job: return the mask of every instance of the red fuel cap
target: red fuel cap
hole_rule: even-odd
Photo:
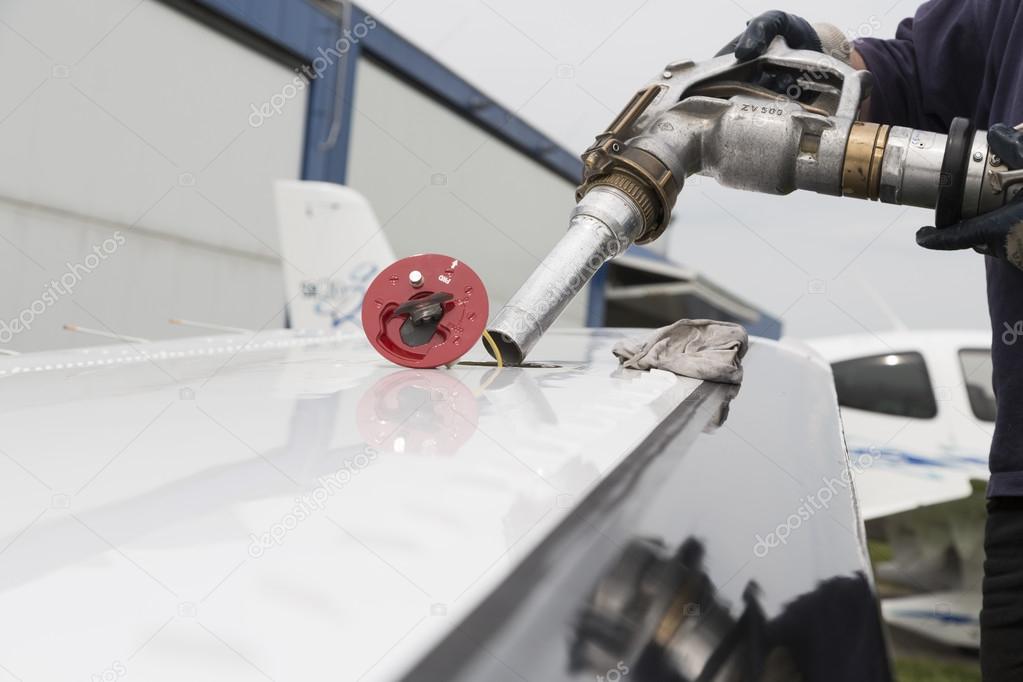
[[[381,271],[369,286],[363,299],[362,314],[363,329],[370,343],[385,358],[397,364],[414,368],[432,368],[450,364],[473,348],[481,337],[487,323],[489,308],[487,293],[481,280],[473,270],[457,259],[438,254],[422,254],[399,260]]]

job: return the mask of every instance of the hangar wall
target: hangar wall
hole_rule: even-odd
[[[135,337],[164,338],[190,332],[166,324],[172,316],[254,328],[283,325],[283,302],[276,231],[270,187],[273,179],[299,177],[307,104],[299,97],[256,129],[249,122],[251,106],[272,97],[292,75],[288,69],[164,5],[133,0],[26,2],[21,0],[0,4],[0,149],[0,265],[6,286],[0,288],[0,349],[27,351],[110,342],[61,330],[67,321]]]
[[[493,307],[502,305],[564,231],[573,201],[573,183],[451,108],[357,50],[350,53],[354,96],[337,110],[332,101],[333,72],[274,112],[253,122],[252,113],[294,80],[295,72],[234,33],[181,10],[181,3],[102,0],[88,4],[65,0],[42,4],[18,0],[0,6],[0,74],[10,86],[0,93],[0,145],[6,152],[0,168],[0,264],[8,286],[0,290],[0,350],[29,351],[106,343],[110,340],[62,331],[65,322],[147,340],[199,333],[166,324],[171,316],[247,328],[280,327],[285,323],[278,237],[270,187],[275,178],[299,178],[317,152],[312,120],[348,113],[352,130],[315,179],[344,180],[368,196],[398,256],[432,250],[454,253],[486,274]],[[220,12],[244,31],[257,30],[295,55],[299,15],[251,4],[243,13],[233,4],[206,0],[191,6]],[[439,67],[380,24],[372,36],[393,67],[414,54],[432,75]],[[564,315],[562,325],[585,324],[585,294]],[[480,110],[479,114],[520,130],[523,124],[511,114]],[[445,75],[456,92],[472,93],[471,86]],[[296,0],[279,8],[307,12],[311,6]],[[323,25],[315,24],[308,47],[334,41],[314,37]],[[74,21],[49,22],[54,11]]]

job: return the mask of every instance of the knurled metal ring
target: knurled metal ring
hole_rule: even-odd
[[[607,186],[615,188],[626,194],[636,205],[643,219],[644,227],[643,232],[644,234],[656,227],[659,221],[659,204],[653,192],[644,184],[624,172],[618,171],[593,179],[590,184],[590,189],[596,186]]]

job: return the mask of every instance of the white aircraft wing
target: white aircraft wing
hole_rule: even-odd
[[[949,473],[932,477],[922,477],[917,473],[893,468],[861,471],[854,478],[862,516],[864,520],[872,520],[912,510],[966,498],[972,493],[970,477],[962,473]]]
[[[981,609],[981,593],[977,590],[953,590],[906,597],[882,600],[882,611],[887,622],[950,646],[961,647],[975,647],[979,642],[979,613]]]
[[[864,520],[871,520],[913,510],[967,498],[973,493],[973,481],[984,481],[987,477],[986,459],[966,456],[932,457],[895,448],[867,448],[850,446],[849,451],[860,508]]]

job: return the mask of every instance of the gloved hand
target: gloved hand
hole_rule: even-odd
[[[764,13],[748,22],[745,32],[727,45],[716,56],[720,56],[733,52],[738,60],[747,61],[762,56],[776,37],[782,36],[790,48],[811,50],[824,53],[824,45],[815,27],[801,17],[776,10],[772,10]]]
[[[1006,205],[989,213],[962,221],[955,225],[940,229],[933,227],[923,227],[917,232],[916,239],[919,246],[934,250],[959,250],[972,248],[980,253],[1004,260],[1023,270],[1023,190]],[[988,131],[988,141],[991,149],[1009,169],[1023,169],[1023,133],[1003,124],[996,124]]]
[[[807,20],[795,15],[773,10],[760,15],[749,22],[745,31],[722,49],[716,56],[732,53],[742,62],[761,56],[777,36],[783,36],[787,45],[791,48],[817,51],[849,64],[851,60],[852,45],[840,29],[831,24],[824,23],[811,25]]]

